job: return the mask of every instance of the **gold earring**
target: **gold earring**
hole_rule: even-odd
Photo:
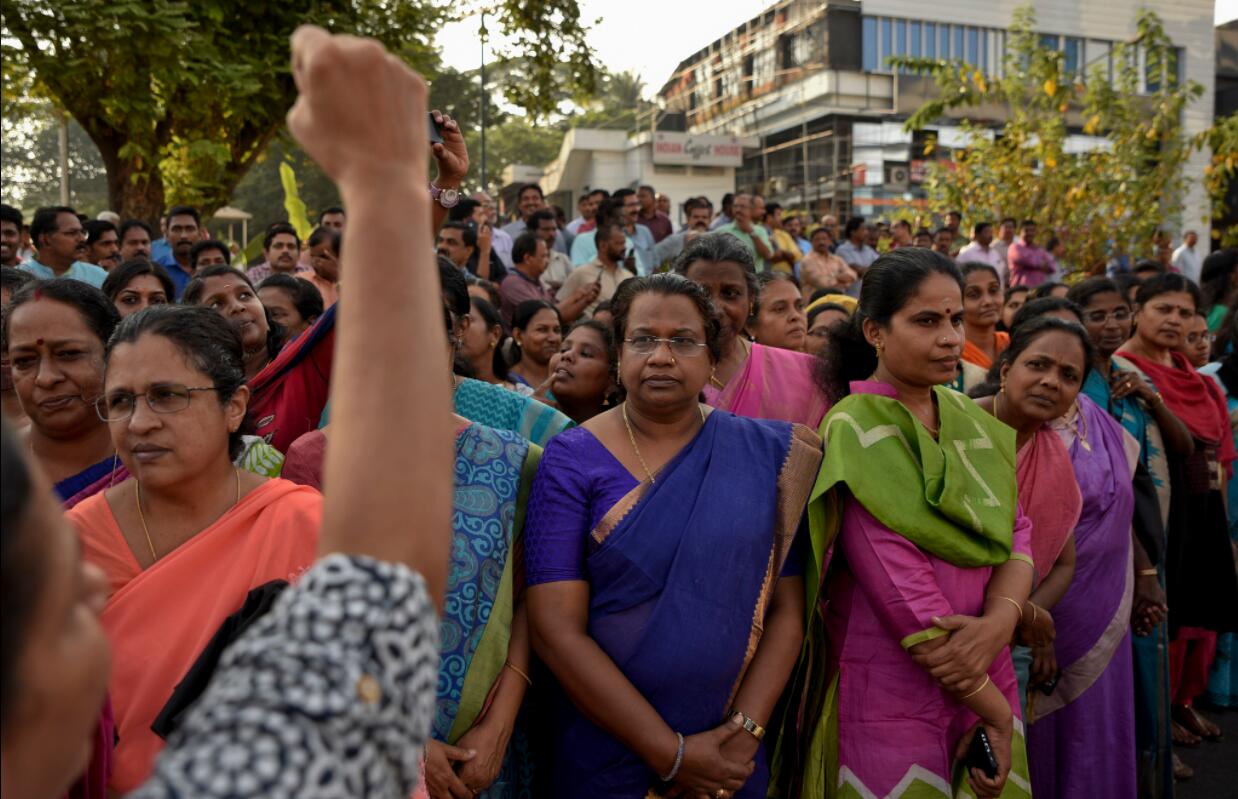
[[[1003,396],[1006,392],[1007,380],[1007,376],[1003,375],[1000,380],[999,394]]]
[[[882,356],[884,348],[884,344],[880,341],[876,341],[874,345],[878,359]]]

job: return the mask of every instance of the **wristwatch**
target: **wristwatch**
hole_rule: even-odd
[[[431,198],[436,201],[445,209],[449,209],[457,205],[459,201],[459,194],[456,189],[448,188],[443,189],[430,182],[429,187]]]

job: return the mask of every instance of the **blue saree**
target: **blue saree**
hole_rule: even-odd
[[[687,736],[721,725],[759,643],[764,617],[792,546],[821,457],[820,439],[804,426],[750,419],[714,411],[695,438],[655,478],[641,482],[608,511],[590,533],[586,563],[591,590],[588,633],[671,728]],[[659,788],[657,776],[622,744],[589,721],[564,698],[555,731],[556,753],[552,794],[559,797],[640,796]],[[762,751],[757,753],[757,770],[737,796],[765,796],[768,772]]]
[[[492,384],[464,377],[454,392],[454,409],[456,413],[470,420],[493,428],[514,432],[543,448],[551,438],[566,429],[573,427],[574,423],[565,415],[548,405]]]

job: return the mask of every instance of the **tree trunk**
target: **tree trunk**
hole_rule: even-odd
[[[153,170],[142,169],[134,157],[124,158],[119,155],[121,142],[93,136],[106,169],[109,207],[123,219],[135,218],[146,222],[152,226],[152,230],[158,231],[160,215],[164,212],[165,192],[162,177],[157,168]]]

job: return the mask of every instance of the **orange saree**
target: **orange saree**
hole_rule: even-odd
[[[971,341],[967,340],[964,345],[962,356],[963,360],[987,370],[993,366],[994,358],[989,357],[986,353]],[[994,357],[999,356],[1008,347],[1010,340],[1009,333],[998,331],[994,333],[995,338]]]
[[[274,478],[252,491],[222,517],[149,568],[142,571],[127,544],[103,492],[80,503],[67,514],[79,531],[85,559],[106,571],[110,596],[101,618],[114,652],[110,688],[119,735],[110,789],[123,794],[135,789],[147,778],[164,742],[149,728],[175,688],[226,617],[238,610],[252,589],[276,579],[293,581],[314,562],[321,519],[322,497],[316,490]]]

